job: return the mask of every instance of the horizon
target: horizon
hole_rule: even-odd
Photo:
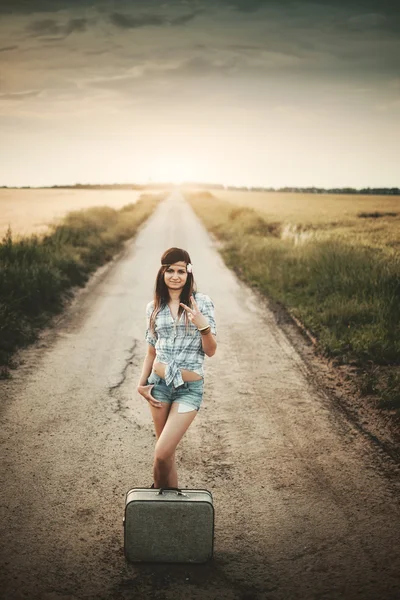
[[[224,184],[217,182],[201,182],[189,181],[178,183],[164,181],[149,183],[132,182],[110,183],[85,183],[63,184],[54,184],[43,186],[14,186],[0,185],[0,189],[36,189],[73,188],[100,187],[105,186],[109,187],[130,186],[138,188],[167,187],[179,188],[193,186],[216,188],[225,189],[236,189],[241,190],[275,192],[297,190],[322,190],[326,191],[335,190],[341,191],[348,190],[359,192],[366,190],[398,190],[400,196],[400,186],[382,186],[378,187],[364,186],[359,187],[347,186],[340,186],[324,187],[311,185],[307,186],[298,186],[286,185],[277,187],[269,186],[250,186],[242,185]]]
[[[393,0],[293,0],[284,4],[276,0],[178,0],[168,3],[157,0],[120,0],[117,6],[110,0],[3,0],[0,5],[0,63],[3,71],[0,98],[0,187],[44,187],[86,185],[130,185],[114,183],[134,179],[139,185],[180,184],[186,182],[253,188],[394,188],[398,182],[400,122],[400,5]],[[89,184],[75,182],[101,179],[103,183]]]

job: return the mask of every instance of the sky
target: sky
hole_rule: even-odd
[[[397,0],[178,0],[173,2],[153,0],[0,0],[0,186],[45,186],[81,183],[137,183],[199,181],[241,186],[396,187],[400,185],[400,4]]]

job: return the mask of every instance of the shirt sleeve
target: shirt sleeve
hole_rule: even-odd
[[[152,332],[150,329],[150,319],[153,309],[153,304],[151,301],[146,307],[146,328],[145,339],[147,342],[153,346],[155,346],[157,341],[157,334]]]
[[[217,334],[215,318],[214,311],[214,306],[213,302],[209,296],[205,295],[204,296],[204,301],[203,306],[201,310],[202,314],[207,318],[207,320],[211,327],[211,332],[215,335]]]

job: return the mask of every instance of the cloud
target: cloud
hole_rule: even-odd
[[[35,35],[57,34],[61,32],[61,27],[57,24],[55,20],[51,19],[46,19],[44,20],[36,21],[28,25],[26,29],[31,32]]]
[[[228,3],[233,6],[237,11],[248,13],[254,12],[258,10],[271,4],[268,0],[235,0]]]
[[[158,15],[146,15],[139,18],[124,14],[118,13],[112,13],[109,17],[110,21],[116,26],[120,28],[125,29],[138,28],[148,26],[160,26],[165,25],[167,21],[166,18]]]
[[[96,56],[106,54],[109,52],[109,51],[108,47],[107,49],[89,50],[85,50],[83,51],[85,55],[90,56]]]
[[[222,6],[228,10],[249,14],[249,18],[253,18],[251,14],[266,9],[259,15],[254,15],[260,19],[267,19],[274,15],[279,15],[283,18],[308,18],[310,22],[329,23],[355,30],[366,31],[374,28],[389,32],[396,35],[400,35],[400,3],[396,0],[305,0],[301,1],[291,0],[284,3],[278,0],[219,0],[218,6]],[[243,14],[242,18],[246,18]]]
[[[193,12],[193,13],[172,18],[156,14],[153,15],[149,14],[138,17],[133,16],[116,12],[110,14],[109,18],[112,23],[119,28],[128,29],[139,28],[149,26],[160,26],[171,25],[176,26],[183,25],[194,19],[198,13],[198,11]]]
[[[215,86],[219,77],[225,85],[233,85],[235,79],[245,85],[269,86],[278,85],[285,80],[297,87],[306,81],[331,82],[351,81],[358,86],[368,86],[398,73],[400,45],[393,36],[387,35],[380,29],[388,24],[382,9],[372,11],[373,0],[337,1],[338,8],[333,7],[330,0],[297,1],[283,3],[276,0],[249,3],[253,10],[235,12],[241,5],[235,0],[205,0],[164,3],[153,0],[118,0],[118,12],[112,12],[111,0],[96,4],[95,8],[101,7],[101,16],[86,11],[86,0],[72,3],[68,14],[40,15],[2,19],[3,58],[22,37],[21,27],[30,21],[29,31],[35,42],[21,43],[17,52],[10,54],[13,60],[3,77],[2,91],[11,93],[39,88],[52,89],[78,81],[90,92],[90,87],[130,93],[141,86],[170,88],[177,83],[194,86],[196,78],[201,86],[209,77]],[[92,35],[82,35],[66,42],[59,42],[73,32],[85,32],[90,25]],[[47,3],[30,0],[32,10]],[[203,17],[190,26],[182,27],[201,13]],[[146,27],[157,27],[157,35],[149,35]],[[268,12],[255,12],[256,5],[268,7]],[[60,8],[62,0],[54,0],[54,8]],[[135,31],[135,35],[121,35],[121,31]],[[176,25],[173,37],[168,29]]]
[[[27,26],[27,30],[35,37],[47,35],[62,35],[66,37],[75,31],[80,32],[86,31],[88,20],[84,18],[75,18],[70,20],[65,24],[59,24],[53,19],[46,19],[35,21]]]
[[[18,49],[18,46],[14,45],[15,46],[8,46],[0,48],[0,52],[10,51],[16,49]]]
[[[4,100],[21,101],[34,97],[38,97],[41,93],[41,90],[33,90],[31,91],[25,91],[21,92],[0,94],[0,101]]]
[[[187,15],[182,15],[181,17],[177,17],[173,20],[172,24],[175,25],[183,25],[194,19],[201,11],[197,11]]]
[[[367,13],[369,14],[364,14],[353,16],[348,19],[348,23],[352,28],[359,29],[366,29],[379,27],[385,24],[387,20],[386,16],[378,13]]]
[[[302,8],[306,10],[319,5],[328,8],[344,8],[358,12],[379,12],[384,11],[390,13],[399,12],[398,0],[296,0],[290,0],[283,3],[279,0],[219,0],[219,4],[231,7],[242,12],[251,12],[256,11],[262,8],[272,8],[283,7],[284,3],[290,10]]]
[[[135,66],[130,66],[117,75],[103,76],[86,79],[83,83],[85,87],[111,90],[128,96],[144,92],[147,86],[155,86],[156,93],[176,88],[176,81],[179,80],[179,90],[186,84],[193,86],[197,81],[200,85],[207,79],[212,79],[212,85],[220,86],[222,81],[240,82],[242,76],[257,78],[277,72],[281,67],[292,68],[299,64],[299,58],[290,54],[281,54],[277,52],[264,52],[261,57],[257,55],[251,56],[241,55],[234,51],[225,49],[221,50],[193,51],[188,48],[177,56],[165,50],[164,56],[153,55],[152,58],[138,60]],[[187,58],[181,58],[186,54]]]
[[[0,0],[0,13],[5,14],[13,14],[17,13],[26,14],[30,14],[38,12],[56,12],[60,10],[69,10],[82,7],[84,5],[93,6],[96,0]]]
[[[215,74],[222,75],[234,74],[239,64],[238,57],[220,58],[211,59],[203,56],[195,56],[184,61],[172,70],[172,74],[182,77],[192,77],[207,76]]]

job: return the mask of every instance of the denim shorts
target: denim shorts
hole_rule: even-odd
[[[182,385],[176,388],[171,384],[167,385],[164,379],[152,371],[147,381],[147,384],[155,384],[151,390],[151,395],[157,400],[161,402],[166,402],[171,404],[175,402],[181,403],[192,407],[199,411],[202,402],[204,379],[192,381],[187,381]]]

